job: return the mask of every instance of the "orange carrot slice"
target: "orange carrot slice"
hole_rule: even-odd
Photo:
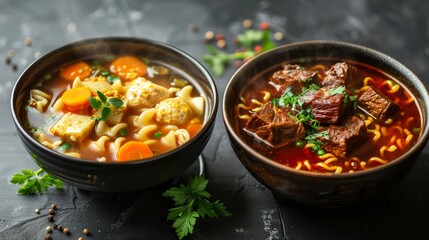
[[[201,129],[202,128],[202,124],[200,123],[192,123],[188,125],[187,130],[191,138],[195,136]]]
[[[78,88],[73,88],[66,91],[65,91],[61,97],[62,102],[67,106],[69,110],[74,111],[80,110],[88,108],[90,104],[88,99],[91,95],[91,91],[87,88],[83,87],[76,87]]]
[[[118,161],[125,161],[138,160],[152,157],[153,153],[147,144],[143,142],[134,141],[130,141],[121,146],[117,153],[117,157]]]
[[[90,66],[86,63],[82,61],[81,61],[66,66],[60,69],[60,76],[64,79],[71,81],[72,81],[77,77],[78,77],[82,80],[90,76],[91,76],[92,70]]]
[[[110,66],[110,71],[115,74],[117,75],[122,79],[126,80],[128,74],[136,74],[136,77],[139,77],[145,75],[147,71],[147,65],[135,57],[131,56],[121,56],[123,57],[119,57],[112,62]]]

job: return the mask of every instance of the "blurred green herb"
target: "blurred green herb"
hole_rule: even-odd
[[[17,194],[22,195],[29,195],[38,192],[42,194],[50,187],[55,187],[58,189],[62,189],[64,185],[62,181],[46,173],[41,169],[34,171],[26,169],[21,171],[20,173],[15,173],[12,177],[10,181],[12,184],[23,185],[18,189]]]
[[[120,108],[124,104],[122,100],[118,98],[110,98],[108,99],[104,94],[99,91],[97,91],[97,96],[98,94],[99,99],[93,97],[89,97],[89,102],[92,108],[97,109],[101,109],[101,116],[97,118],[97,120],[106,121],[111,113],[110,105],[116,108]]]
[[[216,48],[212,45],[207,45],[208,53],[203,55],[203,59],[208,65],[215,75],[220,76],[225,72],[226,68],[230,61],[235,60],[247,60],[253,57],[262,52],[266,51],[275,47],[275,43],[271,39],[271,32],[269,29],[265,30],[248,29],[241,34],[237,36],[237,45],[244,47],[244,51],[237,51],[233,53],[226,53]]]
[[[215,218],[220,216],[227,217],[232,215],[219,200],[214,202],[210,202],[211,195],[205,190],[208,183],[204,176],[197,176],[194,178],[190,177],[186,186],[182,184],[178,188],[174,187],[164,192],[162,196],[171,198],[175,203],[175,207],[169,210],[167,220],[174,221],[173,226],[176,230],[176,233],[179,239],[183,239],[186,236],[192,233],[198,217],[203,217]]]

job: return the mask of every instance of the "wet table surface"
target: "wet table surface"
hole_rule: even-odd
[[[126,194],[106,194],[83,191],[66,184],[64,191],[49,190],[44,195],[20,196],[16,195],[17,186],[9,183],[11,175],[21,169],[37,169],[18,138],[10,114],[9,101],[12,87],[19,75],[36,57],[68,43],[82,39],[106,36],[129,36],[153,39],[171,44],[187,52],[200,61],[207,50],[203,37],[205,31],[210,30],[224,34],[229,43],[242,29],[242,21],[249,18],[255,22],[268,21],[274,30],[284,33],[284,43],[315,39],[338,40],[360,44],[383,52],[395,58],[406,65],[428,85],[429,75],[427,69],[429,61],[429,1],[317,1],[313,0],[291,1],[230,1],[226,0],[208,1],[185,0],[179,1],[128,1],[124,0],[80,1],[15,1],[1,0],[0,6],[0,124],[0,239],[43,239],[46,234],[45,227],[49,225],[45,214],[53,202],[60,208],[55,216],[56,222],[71,229],[70,237],[54,231],[53,239],[76,239],[81,236],[82,229],[88,228],[92,234],[84,239],[176,239],[174,231],[166,218],[171,201],[162,197],[162,193],[171,183],[141,192]],[[205,173],[210,182],[208,187],[214,198],[221,200],[234,215],[228,218],[198,220],[192,239],[429,239],[429,146],[425,148],[412,172],[402,181],[378,198],[366,203],[339,210],[310,208],[288,201],[277,201],[271,192],[255,180],[244,168],[231,149],[219,111],[215,130],[204,152]],[[231,66],[223,76],[215,78],[221,98],[227,82],[235,69]],[[12,64],[8,65],[4,60],[9,50],[14,50]],[[23,40],[29,36],[33,41],[31,46],[26,46]],[[197,166],[193,166],[186,174],[196,174]],[[197,26],[198,32],[188,30],[191,25]],[[40,208],[42,213],[36,216],[34,208]],[[174,180],[175,184],[184,180],[184,176]]]

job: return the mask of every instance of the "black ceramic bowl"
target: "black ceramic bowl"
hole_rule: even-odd
[[[429,134],[428,116],[429,112],[429,98],[427,89],[422,82],[409,70],[399,62],[380,52],[364,47],[347,43],[323,41],[308,41],[281,46],[258,56],[242,66],[232,77],[224,93],[223,106],[223,116],[231,145],[238,157],[247,169],[254,177],[273,191],[277,196],[297,201],[309,205],[323,207],[341,206],[371,198],[402,178],[412,167],[416,160],[418,155],[426,145]],[[349,173],[335,174],[300,171],[277,163],[259,153],[240,136],[237,123],[238,119],[234,111],[235,107],[240,101],[239,95],[243,88],[254,76],[271,67],[286,62],[299,62],[314,61],[320,59],[327,59],[337,61],[350,61],[363,63],[374,67],[394,77],[410,90],[416,98],[416,102],[421,111],[422,125],[421,135],[417,143],[404,155],[384,165],[371,169]]]
[[[65,182],[87,190],[107,192],[122,192],[138,190],[157,185],[175,177],[184,171],[196,161],[207,143],[213,130],[218,101],[215,83],[210,75],[203,66],[190,56],[182,51],[166,44],[154,41],[134,38],[111,37],[85,40],[67,45],[51,52],[36,61],[24,71],[16,83],[11,96],[11,106],[13,119],[19,136],[22,140],[25,147],[38,165],[49,173]],[[47,148],[34,139],[24,126],[24,106],[28,98],[30,89],[35,85],[34,79],[41,79],[44,74],[64,63],[87,57],[107,56],[107,54],[120,55],[129,54],[146,56],[152,60],[162,62],[185,72],[189,77],[198,92],[205,97],[204,125],[200,132],[187,143],[172,151],[145,160],[117,163],[103,163],[70,157]]]

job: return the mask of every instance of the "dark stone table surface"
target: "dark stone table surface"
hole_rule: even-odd
[[[429,81],[429,1],[371,0],[329,1],[304,0],[296,1],[243,1],[218,0],[214,1],[180,0],[150,1],[126,0],[26,1],[0,0],[0,226],[0,239],[45,239],[46,213],[52,202],[60,207],[55,217],[56,222],[71,229],[70,237],[55,231],[52,239],[79,239],[82,229],[88,228],[92,234],[84,239],[176,239],[174,231],[166,218],[171,201],[162,197],[162,193],[171,183],[141,192],[126,194],[106,194],[83,191],[66,184],[64,191],[50,190],[43,195],[21,196],[16,195],[17,186],[8,183],[12,174],[21,169],[37,169],[18,138],[10,114],[10,95],[12,87],[22,71],[37,57],[68,43],[82,39],[106,36],[129,36],[153,39],[166,42],[180,48],[201,61],[206,48],[203,36],[207,30],[223,33],[229,42],[242,31],[241,24],[244,19],[250,19],[256,22],[269,21],[273,29],[284,33],[284,43],[317,39],[346,41],[370,47],[392,56],[410,68],[428,85]],[[288,201],[277,201],[270,191],[256,181],[244,168],[231,149],[219,110],[214,133],[204,151],[205,173],[209,180],[209,190],[215,199],[221,200],[234,215],[228,218],[198,220],[194,235],[188,239],[290,239],[429,239],[429,146],[425,148],[412,172],[404,179],[380,197],[366,203],[339,210],[310,208]],[[220,97],[235,68],[231,66],[222,77],[215,77]],[[184,180],[186,174],[195,174],[198,166],[193,166],[185,175],[175,179],[176,183]],[[9,50],[14,50],[11,66],[4,61]],[[26,46],[23,40],[29,36],[33,41],[31,46]],[[191,25],[196,25],[200,31],[195,32],[188,30]],[[36,216],[34,208],[40,208],[42,213]]]

